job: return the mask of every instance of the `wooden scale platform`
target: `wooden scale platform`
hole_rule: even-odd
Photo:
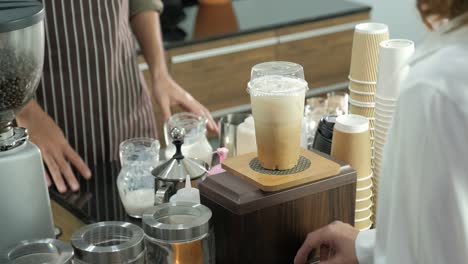
[[[249,165],[257,156],[256,152],[251,153],[227,159],[222,164],[223,168],[233,174],[253,184],[263,191],[270,192],[279,191],[332,176],[338,174],[341,166],[337,163],[320,155],[302,148],[301,156],[310,162],[310,166],[304,170],[290,174],[276,175],[271,170],[271,174],[266,170],[263,172],[253,169]]]

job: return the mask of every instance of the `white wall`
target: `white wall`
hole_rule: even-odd
[[[380,22],[389,25],[391,38],[403,38],[413,40],[417,44],[428,32],[421,20],[418,12],[415,6],[416,4],[416,0],[352,0],[352,1],[366,4],[373,7],[371,19],[376,22]]]

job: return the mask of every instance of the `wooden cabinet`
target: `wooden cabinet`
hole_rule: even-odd
[[[168,65],[173,78],[211,111],[216,111],[250,103],[246,88],[252,66],[261,62],[276,60],[282,60],[296,62],[304,66],[305,76],[312,89],[343,83],[347,81],[351,56],[353,30],[355,25],[369,19],[369,12],[366,11],[336,18],[325,19],[294,26],[288,26],[272,30],[255,33],[176,48],[167,51]],[[162,131],[162,118],[155,106],[158,125],[158,130]],[[145,72],[145,77],[149,83],[148,72]]]
[[[310,23],[302,25],[278,30],[279,43],[276,49],[277,60],[293,61],[304,66],[305,76],[311,89],[347,81],[351,57],[352,43],[355,21],[362,21],[368,18],[368,14],[358,14],[350,16],[318,22]]]
[[[265,32],[267,33],[256,34],[243,37],[230,42],[228,46],[221,46],[222,50],[218,48],[218,52],[223,54],[212,56],[208,53],[199,53],[202,58],[183,62],[177,62],[177,58],[184,58],[188,53],[183,53],[183,49],[177,49],[168,52],[172,58],[176,58],[171,65],[171,72],[175,79],[189,92],[211,111],[222,109],[248,103],[249,99],[246,89],[250,76],[250,70],[253,65],[261,62],[275,60],[275,36],[274,32]],[[271,45],[267,45],[263,47],[257,47],[256,40],[272,39]],[[245,50],[238,46],[247,43]],[[212,46],[216,47],[218,43],[213,43]]]

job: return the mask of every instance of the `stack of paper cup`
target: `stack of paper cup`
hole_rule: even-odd
[[[371,139],[370,137],[372,151],[375,141],[375,101],[379,55],[379,43],[389,39],[389,30],[387,25],[378,23],[363,23],[357,25],[355,28],[352,51],[349,79],[350,106],[349,113],[365,116],[369,120]]]
[[[399,95],[400,86],[402,82],[406,77],[409,71],[408,61],[414,52],[414,44],[411,40],[397,39],[380,42],[379,63],[378,70],[377,89],[375,97],[375,133],[374,156],[374,177],[373,181],[374,187],[374,202],[376,205],[377,199],[380,173],[382,168],[383,150],[387,136],[388,131],[392,124],[392,119]]]
[[[369,123],[365,117],[358,115],[343,115],[336,118],[333,135],[331,156],[335,158],[346,162],[356,170],[357,176],[356,192],[355,227],[361,230],[368,230],[372,225],[372,210],[373,204],[372,200],[373,194],[373,175],[371,167],[371,157]]]

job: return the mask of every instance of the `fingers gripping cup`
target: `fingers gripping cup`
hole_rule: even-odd
[[[296,166],[299,159],[300,151],[300,140],[305,98],[305,93],[308,88],[306,81],[298,78],[272,75],[256,78],[248,83],[248,89],[251,99],[252,111],[255,123],[258,158],[262,167],[271,170],[285,170],[290,169]]]

